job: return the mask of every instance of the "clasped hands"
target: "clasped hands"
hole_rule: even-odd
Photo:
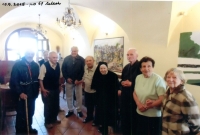
[[[142,112],[144,112],[153,107],[152,105],[154,101],[155,100],[147,99],[144,105],[143,103],[142,105],[141,101],[138,105],[138,109]]]
[[[128,80],[124,80],[126,81],[122,81],[121,84],[123,87],[130,87],[132,84],[132,82]]]
[[[79,80],[75,80],[74,84],[77,85],[81,84],[82,82],[83,84],[83,80],[77,81]],[[73,80],[70,78],[68,78],[67,81],[69,84],[72,84]]]

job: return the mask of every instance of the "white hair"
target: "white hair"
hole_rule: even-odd
[[[128,51],[132,51],[136,53],[134,54],[137,54],[138,57],[138,53],[136,48],[129,48]]]
[[[53,54],[55,53],[56,54],[58,53],[54,51],[50,51],[48,54],[49,57]]]
[[[78,47],[76,46],[72,46],[71,49],[72,52],[72,49],[77,49],[78,52]]]
[[[25,48],[24,54],[25,56],[30,53],[34,53],[35,54],[34,50],[31,48]]]

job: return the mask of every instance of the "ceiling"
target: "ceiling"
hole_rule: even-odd
[[[92,18],[97,14],[102,14],[114,21],[116,23],[126,32],[130,39],[136,42],[142,42],[143,38],[151,37],[148,41],[153,43],[158,41],[162,42],[167,43],[166,37],[168,37],[170,26],[173,19],[172,14],[177,14],[172,12],[173,10],[172,1],[129,1],[107,0],[71,0],[70,2],[75,11],[77,18],[80,18],[81,20],[87,20],[87,23],[90,23]],[[27,6],[11,7],[7,6],[3,6],[2,3],[14,3],[17,1],[11,0],[0,0],[1,5],[0,6],[0,34],[5,30],[10,27],[17,24],[21,24],[25,26],[29,26],[33,24],[37,24],[39,20],[38,14],[41,14],[41,18],[40,21],[42,25],[60,34],[62,31],[56,23],[56,17],[61,18],[63,15],[66,6],[68,8],[68,1],[64,0],[60,0],[61,5],[44,5],[47,1],[41,6],[38,5],[38,1],[30,0],[26,0]],[[178,10],[173,11],[178,12],[187,10],[192,7],[196,3],[189,4],[186,2],[179,6]],[[85,28],[87,32],[96,28],[91,29],[95,26],[92,26],[87,24],[83,21],[82,22],[84,26],[90,26],[91,28]],[[29,6],[30,3],[36,3],[38,6]],[[24,2],[24,0],[18,0],[17,3]],[[161,34],[157,34],[155,37],[156,32]]]

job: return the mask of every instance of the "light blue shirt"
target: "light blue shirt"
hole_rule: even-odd
[[[135,91],[139,101],[143,104],[145,104],[146,100],[149,99],[156,100],[160,97],[158,96],[164,95],[166,90],[166,86],[165,82],[162,77],[154,73],[152,73],[152,74],[149,78],[145,78],[143,74],[137,76],[135,84]],[[161,109],[159,107],[155,107],[155,108],[148,109],[148,110],[144,112],[140,112],[138,108],[137,109],[137,113],[141,115],[143,115],[149,117],[161,117]]]

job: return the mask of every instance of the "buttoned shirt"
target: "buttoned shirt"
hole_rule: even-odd
[[[85,66],[83,78],[83,80],[85,84],[85,89],[84,87],[85,92],[91,93],[95,93],[96,91],[93,89],[91,89],[91,85],[93,76],[96,69],[96,65],[95,67],[94,65],[92,69],[90,69],[86,66]]]
[[[42,64],[42,66],[40,68],[40,73],[38,79],[43,80],[45,76],[46,72],[46,68],[44,64]],[[49,61],[48,61],[51,67],[55,70],[57,65],[56,63],[56,65],[52,63]],[[60,73],[60,79],[62,76],[61,71]]]

